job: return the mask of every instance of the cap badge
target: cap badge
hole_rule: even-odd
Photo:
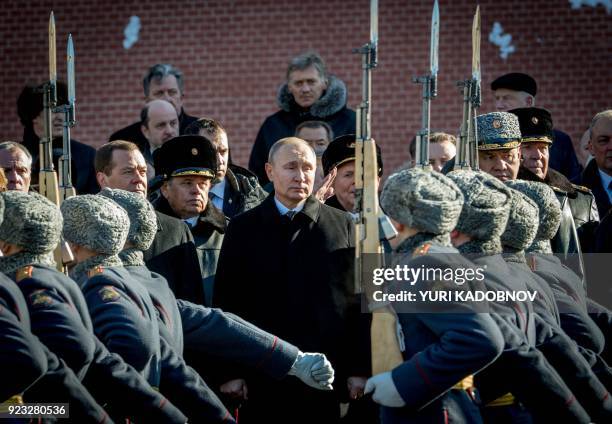
[[[355,142],[350,142],[352,143],[349,143],[347,147],[351,148],[355,148],[356,145]]]
[[[192,148],[191,151],[192,155],[195,156],[199,153],[198,152],[197,148]]]
[[[531,118],[532,123],[535,125],[537,125],[539,121],[537,117],[536,118],[535,116]]]
[[[493,128],[497,129],[501,128],[502,124],[501,125],[501,121],[497,120],[493,120],[492,123]]]

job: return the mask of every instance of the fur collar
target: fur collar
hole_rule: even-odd
[[[334,76],[330,76],[328,88],[323,94],[309,109],[308,113],[316,118],[326,118],[340,111],[346,106],[347,98],[347,90],[344,82]],[[278,89],[277,100],[278,106],[283,110],[287,112],[293,112],[301,110],[295,102],[292,94],[290,94],[286,82]]]
[[[0,272],[1,272],[7,275],[15,272],[22,267],[29,265],[41,265],[54,268],[57,266],[53,256],[53,251],[45,254],[35,254],[23,251],[13,255],[5,257],[0,257]]]
[[[110,267],[122,267],[123,264],[118,255],[97,255],[99,256],[94,256],[76,265],[70,273],[71,278],[80,285],[86,282],[88,278],[88,271],[97,266]]]
[[[495,239],[483,240],[474,239],[456,248],[463,254],[472,254],[488,256],[499,254],[502,252],[502,247],[501,242],[499,238],[493,238]]]
[[[412,254],[417,248],[426,243],[430,243],[434,245],[445,247],[452,247],[449,234],[444,234],[438,235],[430,233],[418,233],[413,236],[408,238],[401,242],[399,246],[396,249],[396,253],[407,253]]]
[[[517,178],[523,180],[541,182],[567,193],[568,197],[575,198],[577,195],[576,190],[572,183],[561,173],[549,167],[545,180],[543,180],[522,165],[519,169]]]
[[[134,248],[123,249],[119,254],[119,256],[124,266],[143,266],[145,265],[143,252],[141,250]]]

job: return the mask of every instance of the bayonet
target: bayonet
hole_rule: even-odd
[[[438,1],[435,0],[432,12],[430,40],[430,71],[428,75],[413,78],[413,82],[418,83],[423,85],[422,104],[422,123],[421,128],[417,136],[415,154],[415,166],[424,168],[429,167],[429,152],[428,152],[430,128],[430,107],[431,99],[437,96],[438,51],[439,37],[439,12]]]
[[[470,161],[472,169],[476,170],[479,169],[478,162],[478,143],[477,120],[477,112],[481,104],[481,76],[480,55],[481,25],[480,10],[478,5],[473,19],[472,32],[472,93],[471,100],[472,130],[470,154],[471,156]]]
[[[378,201],[378,169],[375,143],[371,136],[371,73],[377,64],[378,26],[378,0],[370,0],[370,41],[357,51],[362,55],[362,101],[358,109],[357,118],[355,153],[355,232],[356,236],[355,259],[355,288],[357,293],[364,293],[368,307],[372,314],[371,334],[372,366],[373,375],[393,369],[403,361],[397,336],[397,317],[390,305],[373,305],[373,286],[371,282],[373,269],[382,267],[381,229],[388,230],[388,218],[381,212]]]
[[[463,115],[461,125],[460,133],[457,145],[457,152],[454,169],[478,169],[478,157],[477,142],[478,138],[476,121],[477,111],[481,103],[481,77],[480,54],[481,27],[480,12],[479,5],[477,6],[472,25],[472,61],[471,78],[457,83],[461,89],[463,97]]]
[[[72,184],[71,163],[71,147],[70,143],[71,137],[71,128],[76,124],[75,117],[75,106],[76,102],[75,85],[75,57],[74,46],[71,34],[68,35],[67,49],[67,104],[61,105],[53,111],[64,114],[63,127],[63,136],[62,155],[59,159],[58,165],[59,175],[59,197],[61,202],[68,198],[76,195],[75,189]]]

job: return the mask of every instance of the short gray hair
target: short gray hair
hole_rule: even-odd
[[[328,75],[325,63],[319,54],[315,52],[310,51],[301,54],[293,58],[290,62],[287,68],[286,77],[288,82],[291,72],[298,70],[304,70],[312,66],[318,71],[319,75],[324,81],[328,82]]]
[[[302,145],[312,152],[316,158],[316,153],[312,147],[309,143],[297,137],[287,137],[280,139],[274,143],[270,149],[268,156],[268,163],[272,164],[274,157],[280,148],[286,145]]]
[[[607,109],[609,110],[605,110],[598,113],[594,116],[588,129],[589,133],[589,139],[591,138],[593,129],[596,125],[599,120],[603,118],[604,119],[608,119],[612,120],[612,109]]]
[[[143,79],[143,87],[145,96],[149,96],[151,80],[159,81],[166,77],[171,75],[175,77],[181,94],[183,93],[183,74],[180,70],[169,64],[156,64],[149,69],[147,73]]]
[[[29,167],[32,168],[33,159],[31,154],[27,148],[22,144],[17,142],[11,141],[0,142],[0,151],[6,150],[13,152],[19,150],[26,156],[30,163]]]

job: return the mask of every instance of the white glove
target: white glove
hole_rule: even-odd
[[[334,380],[334,371],[331,364],[327,359],[324,354],[318,353],[307,353],[299,352],[297,358],[289,372],[289,375],[294,375],[308,385],[319,390],[333,390],[332,384]]]
[[[367,394],[372,392],[372,399],[378,404],[389,407],[402,407],[406,405],[405,401],[402,398],[397,390],[392,378],[391,372],[383,372],[385,373],[378,374],[368,379],[366,384],[364,393]]]

